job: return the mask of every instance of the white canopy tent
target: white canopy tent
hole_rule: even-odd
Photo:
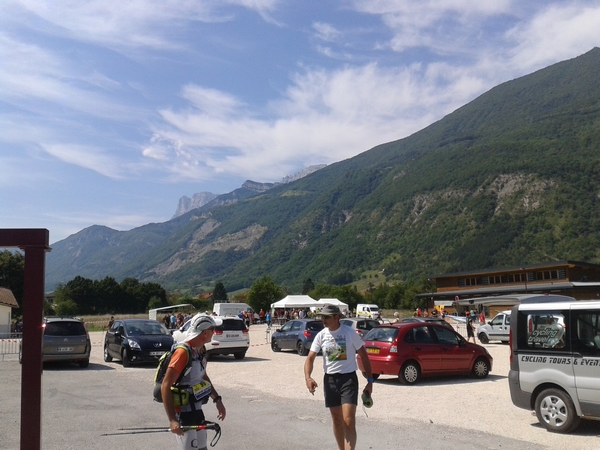
[[[330,304],[338,306],[344,315],[348,316],[349,311],[348,304],[345,303],[341,301],[336,298],[322,298],[317,301],[317,305],[316,305],[310,309],[314,311],[317,309],[323,308],[321,307],[326,304]]]
[[[288,295],[283,299],[271,304],[271,308],[303,308],[315,306],[318,303],[308,295]]]

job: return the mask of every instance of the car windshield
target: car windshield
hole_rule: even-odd
[[[165,328],[160,323],[146,322],[135,322],[126,324],[126,330],[127,334],[131,336],[148,335],[164,335],[168,334]]]
[[[55,322],[50,322],[46,323],[45,330],[45,335],[50,336],[76,336],[85,335],[86,333],[83,323],[79,322],[71,321],[59,321]]]
[[[398,333],[399,329],[394,327],[375,327],[369,331],[365,337],[365,341],[366,340],[385,342],[392,342],[396,337]]]

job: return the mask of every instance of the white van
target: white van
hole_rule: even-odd
[[[477,328],[477,335],[480,342],[486,344],[493,340],[497,340],[508,343],[509,341],[511,312],[509,309],[498,314],[490,321],[486,324],[482,325]]]
[[[218,316],[237,316],[241,312],[245,311],[251,314],[251,317],[253,317],[254,313],[253,309],[249,305],[245,303],[215,303],[213,307],[213,312]]]
[[[381,314],[378,306],[374,304],[358,304],[356,308],[356,317],[364,317],[378,320],[381,316]]]
[[[558,296],[547,296],[544,302],[524,302],[512,308],[509,384],[513,405],[529,410],[534,410],[540,423],[549,431],[566,433],[576,428],[582,418],[600,419],[600,301],[576,300],[570,297]]]

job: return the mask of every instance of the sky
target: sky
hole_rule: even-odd
[[[240,187],[245,180],[274,183],[311,165],[334,163],[417,132],[499,84],[584,53],[600,45],[600,1],[505,0],[483,1],[461,0],[60,0],[1,0],[0,9],[0,228],[48,228],[51,244],[94,224],[125,231],[149,223],[168,221],[174,214],[180,198],[204,191],[223,194]]]

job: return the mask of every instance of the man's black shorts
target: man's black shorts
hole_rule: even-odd
[[[358,401],[358,389],[359,387],[356,372],[350,372],[352,373],[340,374],[324,374],[324,386],[325,406],[329,408],[341,406],[343,404],[352,404],[357,405]]]

